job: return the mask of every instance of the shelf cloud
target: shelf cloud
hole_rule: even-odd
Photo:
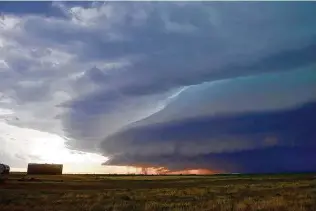
[[[157,2],[39,2],[27,3],[0,3],[1,12],[0,25],[0,111],[10,110],[11,114],[0,114],[2,124],[22,128],[26,128],[65,137],[65,148],[82,152],[99,154],[109,159],[105,165],[138,165],[144,163],[155,166],[161,166],[176,170],[187,168],[206,168],[230,172],[306,171],[316,169],[313,155],[315,151],[315,134],[312,128],[315,113],[316,67],[316,27],[315,23],[316,5],[312,2],[189,2],[185,3]]]

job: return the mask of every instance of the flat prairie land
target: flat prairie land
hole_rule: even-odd
[[[252,211],[263,210],[268,211],[275,210],[288,211],[316,211],[316,174],[241,175],[201,175],[197,176],[191,175],[151,176],[131,175],[127,176],[117,175],[60,175],[52,176],[16,174],[12,173],[5,179],[0,179],[0,211],[95,211],[144,210],[149,211],[162,210],[189,211],[193,210],[202,211],[223,211]]]

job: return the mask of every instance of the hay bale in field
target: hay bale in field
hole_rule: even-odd
[[[0,175],[9,174],[10,172],[10,167],[8,165],[0,163]]]
[[[27,174],[34,174],[51,175],[60,175],[62,174],[63,166],[62,164],[42,164],[30,163],[29,165],[28,163]]]
[[[4,174],[5,168],[3,164],[0,164],[0,173],[1,175]]]

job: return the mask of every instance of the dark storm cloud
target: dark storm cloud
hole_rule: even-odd
[[[198,84],[202,82],[248,75],[258,74],[269,71],[285,71],[312,63],[315,59],[316,29],[313,19],[316,12],[316,7],[311,3],[289,2],[285,3],[275,2],[245,2],[227,3],[221,2],[177,4],[173,3],[122,3],[116,2],[103,5],[95,5],[91,7],[72,7],[66,4],[56,4],[55,8],[60,8],[72,22],[62,21],[53,21],[49,19],[40,19],[35,16],[31,17],[23,23],[23,27],[29,34],[16,37],[24,45],[43,45],[47,43],[58,46],[71,53],[75,53],[80,61],[109,61],[125,58],[133,60],[128,68],[117,69],[104,77],[98,78],[98,84],[104,84],[103,95],[113,95],[106,92],[118,91],[125,95],[143,95],[154,94],[187,85]],[[86,101],[85,96],[79,96],[83,99],[75,102]],[[86,99],[93,100],[94,93]]]
[[[3,13],[15,14],[16,15],[35,14],[45,16],[62,16],[63,14],[56,8],[52,7],[52,2],[0,2],[0,11]]]
[[[1,12],[6,14],[23,15],[37,15],[45,17],[54,17],[65,18],[67,17],[59,7],[58,9],[60,2],[54,2],[50,1],[42,2],[38,1],[18,2],[10,1],[12,2],[6,1],[8,2],[2,1],[4,2],[0,2],[0,10]],[[77,6],[88,7],[94,4],[92,3],[94,2],[86,2],[80,1],[82,2],[63,2],[64,5],[71,6]]]
[[[315,157],[316,153],[316,142],[315,144],[316,133],[312,123],[316,121],[316,103],[310,103],[298,108],[282,111],[251,113],[244,113],[236,115],[230,115],[214,117],[203,117],[191,119],[185,119],[181,121],[148,125],[127,129],[116,134],[110,137],[104,142],[102,146],[106,154],[112,154],[113,158],[107,163],[110,165],[134,165],[165,166],[171,169],[192,168],[207,168],[229,172],[265,172],[288,171],[311,171],[316,169]]]
[[[122,22],[114,25],[113,33],[124,36],[117,40],[101,39],[101,35],[107,35],[107,30],[100,28],[86,31],[74,39],[84,41],[77,52],[84,53],[83,59],[107,59],[130,58],[132,62],[126,67],[116,69],[103,74],[99,71],[89,71],[90,75],[101,87],[98,91],[85,96],[81,96],[67,105],[72,109],[70,119],[65,126],[74,135],[73,131],[83,131],[86,124],[78,124],[78,116],[85,114],[81,121],[93,125],[93,121],[97,114],[104,115],[102,118],[106,119],[109,112],[115,113],[128,110],[132,113],[143,108],[139,106],[133,106],[129,99],[164,94],[173,89],[209,81],[256,75],[268,72],[277,72],[288,71],[313,65],[315,60],[316,42],[316,28],[312,22],[313,12],[316,8],[310,5],[296,4],[268,4],[252,3],[222,4],[215,3],[197,4],[193,3],[182,6],[171,4],[131,4],[135,15],[141,8],[145,11],[146,17],[139,25],[127,25],[128,15],[121,17]],[[122,5],[114,4],[113,11],[126,11]],[[95,132],[88,135],[100,140],[107,134],[99,135]],[[123,104],[126,106],[121,109],[116,109]],[[152,104],[157,104],[157,100],[152,100]],[[106,125],[102,131],[108,131]],[[64,37],[64,42],[69,42]]]
[[[103,11],[94,7],[97,11],[91,11],[91,16],[97,13],[100,17],[96,20],[86,23],[88,27],[60,22],[53,23],[34,18],[26,22],[23,26],[35,37],[45,37],[33,41],[38,43],[58,41],[57,45],[72,45],[70,51],[77,54],[81,61],[113,60],[124,58],[132,58],[136,60],[126,69],[119,69],[109,74],[104,84],[115,88],[127,95],[140,95],[161,92],[185,85],[198,84],[202,82],[248,75],[258,74],[269,71],[284,71],[315,62],[316,28],[313,20],[316,8],[313,4],[303,3],[277,3],[243,2],[227,4],[227,3],[214,3],[191,3],[180,6],[176,4],[166,3],[118,3],[108,4],[108,10]],[[85,16],[78,13],[73,17],[78,17],[78,20],[84,20]],[[140,19],[136,14],[143,14]]]
[[[180,87],[204,82],[270,72],[287,71],[313,64],[316,58],[316,28],[312,20],[316,12],[316,8],[311,4],[290,3],[286,4],[274,3],[209,3],[201,4],[191,3],[181,6],[174,4],[131,4],[131,8],[136,14],[141,7],[147,16],[141,25],[133,26],[128,25],[129,16],[124,12],[120,24],[114,24],[115,32],[122,34],[127,37],[118,40],[100,39],[107,34],[107,30],[103,28],[90,30],[80,33],[82,29],[78,28],[72,32],[68,31],[61,42],[66,42],[68,36],[73,42],[72,33],[78,33],[82,36],[76,36],[77,41],[82,41],[81,50],[75,49],[79,54],[84,53],[81,59],[99,59],[134,58],[133,62],[127,68],[120,68],[110,72],[105,76],[98,74],[98,84],[103,84],[103,88],[96,93],[88,96],[84,96],[79,100],[73,102],[73,107],[77,107],[81,103],[88,103],[101,105],[110,101],[119,101],[119,97],[112,96],[140,96],[160,93]],[[173,31],[168,25],[185,27],[189,25],[193,27],[191,31]],[[126,11],[121,4],[113,4],[113,11]]]
[[[190,168],[195,169],[203,168],[225,173],[268,173],[291,172],[289,173],[298,172],[314,172],[316,167],[315,156],[316,147],[267,147],[267,148],[247,150],[238,152],[222,153],[212,153],[188,157],[177,154],[160,156],[139,156],[135,155],[131,156],[128,155],[119,157],[115,157],[110,161],[103,165],[121,165],[119,164],[135,166],[154,166],[156,167],[161,166],[169,168],[171,170],[181,170]]]
[[[245,76],[249,76],[263,73],[288,71],[302,67],[306,67],[312,64],[315,64],[316,58],[316,38],[315,40],[315,44],[303,47],[299,49],[293,49],[280,52],[279,53],[270,55],[256,62],[245,63],[241,64],[227,64],[217,69],[212,69],[211,64],[208,68],[200,69],[195,69],[198,67],[191,67],[192,69],[187,71],[184,69],[177,71],[177,69],[172,70],[169,64],[154,64],[162,60],[156,57],[151,60],[145,62],[131,67],[133,70],[133,78],[120,86],[117,87],[119,93],[125,96],[134,96],[154,94],[172,89],[172,88],[197,84],[205,82]],[[127,70],[119,71],[110,74],[106,77],[102,75],[97,76],[100,81],[106,83],[106,82],[117,81],[119,85],[120,78]],[[99,95],[106,96],[113,96],[114,93],[110,93],[106,88],[103,92],[98,93],[92,101],[96,101],[100,100]],[[153,69],[156,71],[150,72],[145,70]],[[110,101],[115,99],[102,98]],[[172,65],[177,65],[175,61]],[[166,54],[164,57],[168,57]],[[139,83],[136,81],[142,81]]]
[[[106,156],[110,156],[112,164],[132,165],[142,163],[157,164],[175,169],[193,166],[220,168],[224,170],[257,171],[253,159],[260,159],[263,169],[298,168],[314,149],[312,138],[316,135],[309,126],[313,119],[314,109],[309,109],[309,113],[300,117],[298,113],[307,109],[281,111],[291,107],[315,100],[316,27],[315,23],[316,5],[311,2],[191,2],[187,3],[131,2],[90,3],[83,6],[79,3],[53,2],[50,9],[45,3],[38,3],[42,9],[28,7],[24,9],[5,8],[0,24],[0,54],[1,58],[0,85],[6,97],[18,104],[15,112],[25,114],[21,125],[31,128],[39,124],[41,130],[51,131],[56,120],[56,131],[72,140],[70,147],[90,151],[100,151]],[[269,153],[280,153],[274,166],[272,160],[262,158]],[[280,159],[293,154],[297,161]],[[58,120],[42,117],[46,115],[58,116]],[[267,110],[279,110],[268,114]],[[301,154],[308,147],[306,155]],[[248,153],[253,160],[247,160]],[[309,122],[303,122],[303,116]]]

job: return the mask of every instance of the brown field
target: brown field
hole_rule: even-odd
[[[301,211],[305,210],[316,211],[316,174],[252,175],[223,175],[201,176],[140,176],[76,175],[42,176],[37,175],[27,176],[20,174],[10,174],[6,180],[0,180],[0,211],[9,211],[21,210],[30,211],[72,211],[139,210],[153,211],[158,210],[195,210],[199,211],[208,210],[248,210],[268,210]]]

